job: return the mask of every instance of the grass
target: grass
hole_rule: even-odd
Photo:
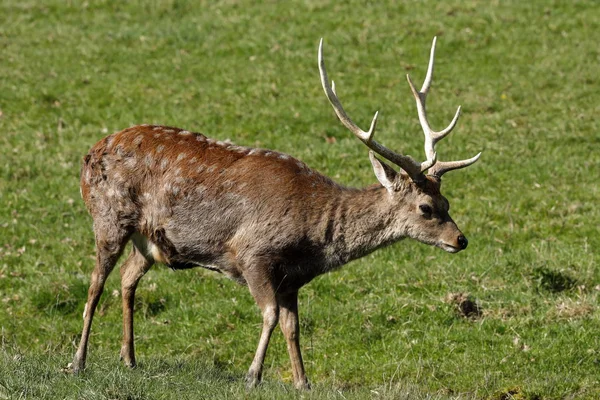
[[[600,394],[600,301],[598,179],[600,53],[595,39],[600,28],[600,5],[593,1],[416,2],[236,2],[133,1],[125,3],[4,0],[0,6],[0,398],[160,399],[165,398],[320,398],[535,399],[598,398]],[[90,220],[79,197],[78,177],[80,157],[102,136],[140,122],[174,125],[240,144],[277,149],[293,155],[344,184],[363,187],[374,182],[365,148],[336,121],[320,87],[316,62],[317,41],[324,36],[329,72],[349,113],[363,127],[379,109],[378,139],[393,149],[422,157],[422,139],[405,74],[422,80],[432,36],[439,36],[436,71],[429,107],[434,128],[448,122],[460,103],[464,111],[455,133],[438,146],[440,159],[465,158],[485,149],[477,166],[445,176],[444,193],[451,200],[453,217],[471,241],[468,250],[455,256],[406,240],[313,281],[301,291],[302,348],[314,390],[308,395],[294,393],[284,341],[277,331],[268,352],[264,386],[248,393],[242,382],[257,343],[261,318],[247,290],[210,272],[198,270],[175,272],[157,266],[141,281],[136,307],[136,339],[139,368],[130,372],[118,363],[121,322],[118,274],[109,279],[92,332],[88,372],[77,378],[62,372],[76,349],[94,251]],[[467,314],[456,299],[468,299],[478,312]]]

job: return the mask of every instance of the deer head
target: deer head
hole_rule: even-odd
[[[407,75],[408,82],[416,101],[418,116],[425,138],[425,147],[426,161],[418,162],[411,157],[393,151],[377,142],[373,138],[377,123],[378,112],[375,113],[368,131],[364,131],[355,124],[346,113],[336,93],[334,82],[329,83],[322,52],[324,40],[320,41],[318,55],[321,82],[326,95],[340,121],[347,128],[370,149],[369,155],[377,180],[388,190],[390,207],[397,209],[397,231],[421,242],[439,247],[446,251],[454,253],[466,248],[468,241],[455,224],[449,214],[449,201],[440,193],[441,179],[442,175],[449,171],[466,167],[476,162],[482,153],[465,160],[444,162],[437,160],[435,145],[455,128],[460,114],[460,105],[450,124],[442,131],[433,131],[427,118],[426,99],[431,85],[433,73],[436,37],[432,44],[426,77],[421,89],[417,90],[409,75]],[[401,172],[397,172],[391,167],[376,157],[375,153],[399,167]]]

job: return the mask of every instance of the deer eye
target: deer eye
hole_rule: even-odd
[[[431,206],[426,204],[421,204],[419,207],[420,210],[422,214],[426,217],[430,217],[433,212],[433,210]]]

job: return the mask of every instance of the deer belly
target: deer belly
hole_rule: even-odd
[[[131,239],[135,246],[150,262],[157,263],[161,263],[166,265],[173,270],[181,270],[199,267],[225,274],[232,279],[241,283],[243,279],[237,271],[230,271],[226,268],[224,269],[208,261],[209,257],[196,257],[190,258],[183,256],[174,250],[174,246],[171,244],[167,245],[165,249],[161,244],[155,243],[150,239],[136,231]]]

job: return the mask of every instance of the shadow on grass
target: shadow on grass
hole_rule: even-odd
[[[561,293],[575,288],[579,283],[577,279],[562,271],[553,270],[545,266],[541,266],[533,269],[532,278],[538,288],[553,293]]]
[[[82,300],[87,298],[88,285],[82,281],[78,281],[70,284],[54,282],[46,287],[43,287],[36,291],[31,298],[31,300],[36,309],[48,315],[60,314],[61,315],[72,315],[77,311],[78,307],[82,305]]]

